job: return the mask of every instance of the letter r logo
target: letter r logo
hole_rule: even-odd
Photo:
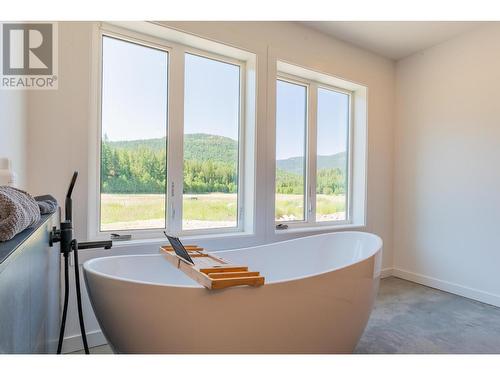
[[[49,23],[32,23],[28,24],[8,23],[3,24],[2,34],[3,58],[2,62],[3,68],[3,75],[51,75],[53,71],[53,25]]]

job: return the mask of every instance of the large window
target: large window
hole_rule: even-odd
[[[292,65],[285,50],[270,48],[262,68],[257,71],[257,57],[255,53],[148,22],[116,22],[98,25],[92,71],[96,107],[89,131],[95,141],[90,144],[90,182],[94,189],[89,189],[88,239],[108,239],[112,233],[131,235],[133,239],[161,239],[164,231],[196,243],[201,235],[206,246],[223,241],[226,248],[285,238],[292,232],[321,231],[346,227],[361,227],[366,224],[367,86],[320,71],[304,67],[309,56],[299,65]]]
[[[139,38],[103,33],[102,41],[100,113],[100,161],[99,232],[131,232],[143,237],[148,233],[159,233],[163,230],[178,234],[200,231],[209,232],[243,230],[242,195],[243,190],[242,153],[244,148],[242,127],[244,122],[242,114],[244,61],[200,51],[173,43],[165,46]]]
[[[284,222],[288,224],[307,225],[325,223],[345,223],[349,217],[348,207],[349,179],[349,138],[351,119],[350,112],[351,92],[324,85],[314,81],[285,75],[276,80],[276,176],[275,221],[279,224]]]
[[[101,119],[102,141],[101,145],[100,218],[100,231],[112,231],[142,229],[157,229],[166,227],[166,157],[168,70],[168,55],[166,51],[111,37],[105,35],[102,39],[102,100]]]
[[[240,100],[240,66],[188,53],[185,56],[184,147],[184,161],[183,214],[182,227],[187,230],[238,226],[238,172],[239,150]]]

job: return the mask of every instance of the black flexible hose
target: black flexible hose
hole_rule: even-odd
[[[63,312],[60,329],[59,339],[58,343],[57,354],[61,354],[62,345],[64,336],[65,326],[68,306],[69,294],[69,254],[64,252],[64,267],[65,289]]]
[[[78,311],[81,334],[85,352],[86,354],[90,354],[87,341],[85,326],[83,316],[83,312],[81,299],[80,280],[79,273],[78,250],[78,245],[75,240],[74,245],[74,250],[75,272],[75,279],[76,291]]]

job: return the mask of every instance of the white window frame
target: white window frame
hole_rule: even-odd
[[[105,36],[168,52],[167,125],[167,144],[166,209],[166,230],[170,233],[185,237],[208,237],[224,235],[252,234],[254,227],[254,204],[248,204],[253,201],[255,180],[255,164],[252,160],[255,152],[255,82],[247,83],[247,72],[255,70],[254,55],[247,52],[175,31],[144,23],[147,34],[109,24],[100,24],[94,33],[93,64],[93,98],[92,103],[95,108],[95,123],[89,135],[94,139],[90,141],[89,192],[88,239],[109,239],[111,233],[132,234],[134,240],[154,239],[162,238],[165,228],[157,229],[121,230],[101,231],[100,225],[101,215],[100,211],[101,207],[100,197],[101,187],[100,175],[102,130],[101,112],[102,106],[102,41]],[[238,151],[238,192],[237,227],[224,228],[182,229],[184,138],[184,58],[187,53],[238,66],[240,70],[240,97]],[[172,41],[152,34],[156,32],[171,31]],[[173,40],[180,40],[189,44],[181,44]],[[228,50],[228,55],[219,53]],[[206,46],[210,51],[202,48]]]
[[[352,185],[351,181],[352,165],[352,150],[354,146],[352,138],[354,124],[353,99],[353,91],[330,85],[319,82],[314,82],[316,90],[320,88],[348,95],[348,112],[349,116],[348,121],[347,140],[347,149],[346,153],[347,163],[346,169],[347,175],[346,198],[346,220],[326,221],[316,221],[316,206],[313,215],[314,215],[314,222],[316,226],[345,225],[352,224]],[[316,187],[317,170],[311,172],[314,173],[314,193],[316,198]],[[315,138],[315,142],[317,142],[317,120],[314,124]],[[316,148],[314,157],[317,158],[317,150]],[[317,105],[316,110],[315,117],[317,113]],[[314,205],[316,205],[316,199],[315,200]]]
[[[309,222],[310,211],[312,207],[311,193],[309,189],[311,181],[309,172],[310,168],[310,162],[311,134],[310,130],[311,119],[310,114],[311,110],[311,86],[309,81],[287,74],[279,73],[276,78],[276,81],[281,81],[300,86],[305,87],[306,91],[306,106],[305,127],[304,132],[305,136],[304,143],[304,201],[304,212],[303,210],[304,220],[276,221],[275,219],[275,225],[283,224],[290,226],[300,226]],[[276,192],[273,199],[276,203]],[[275,166],[277,161],[275,160]]]
[[[184,47],[184,56],[186,53],[220,62],[234,65],[239,67],[239,108],[238,141],[238,179],[237,202],[237,227],[232,227],[214,228],[190,229],[184,230],[180,227],[177,231],[180,235],[187,236],[226,233],[243,232],[245,227],[244,224],[244,206],[245,172],[245,105],[246,101],[245,96],[245,87],[246,71],[245,62],[227,57],[188,47]],[[182,226],[182,204],[183,206],[182,188],[180,194],[181,195],[180,210],[181,220],[179,224]],[[182,157],[182,162],[185,160]]]
[[[353,125],[352,100],[352,91],[344,89],[313,80],[300,77],[278,71],[276,80],[279,80],[306,87],[306,127],[305,132],[306,136],[305,145],[305,171],[304,179],[305,183],[304,194],[304,220],[284,221],[275,221],[275,225],[284,224],[292,228],[297,228],[317,226],[347,225],[352,223],[351,218],[351,190],[350,176],[352,168],[351,157],[351,137]],[[348,95],[349,99],[348,105],[349,116],[348,120],[347,143],[347,150],[346,154],[347,160],[346,219],[344,220],[316,221],[317,152],[317,113],[318,107],[317,96],[319,87],[320,88]]]
[[[273,220],[276,235],[297,232],[304,232],[313,230],[333,230],[337,228],[362,227],[366,226],[367,132],[367,109],[366,104],[367,90],[365,86],[344,80],[334,76],[296,65],[280,59],[276,55],[275,66],[275,79],[271,87],[276,87],[277,79],[308,86],[307,142],[306,157],[306,192],[307,216],[301,221],[275,221],[275,207],[276,199],[273,200]],[[347,139],[347,165],[346,220],[316,221],[317,136],[317,98],[318,88],[325,89],[349,95],[349,119]],[[278,224],[284,224],[286,229],[276,229]],[[270,115],[276,124],[276,113]],[[277,183],[275,170],[273,184]],[[276,101],[274,101],[274,112],[276,112]],[[273,143],[276,148],[276,136]],[[276,189],[274,185],[274,194],[276,194]],[[278,94],[275,89],[274,95]]]

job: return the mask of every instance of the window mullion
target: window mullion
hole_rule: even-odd
[[[307,141],[308,145],[307,154],[308,159],[307,182],[307,205],[308,209],[307,216],[307,222],[313,225],[316,221],[316,181],[317,175],[316,171],[317,165],[317,84],[312,82],[309,86],[308,105],[308,133]]]
[[[183,188],[183,157],[178,157],[183,155],[183,142],[184,132],[183,128],[184,118],[184,49],[180,47],[172,49],[171,54],[170,72],[169,79],[170,83],[169,92],[169,125],[168,129],[167,170],[167,197],[168,201],[167,220],[167,226],[169,233],[178,234],[182,231],[182,210]]]

